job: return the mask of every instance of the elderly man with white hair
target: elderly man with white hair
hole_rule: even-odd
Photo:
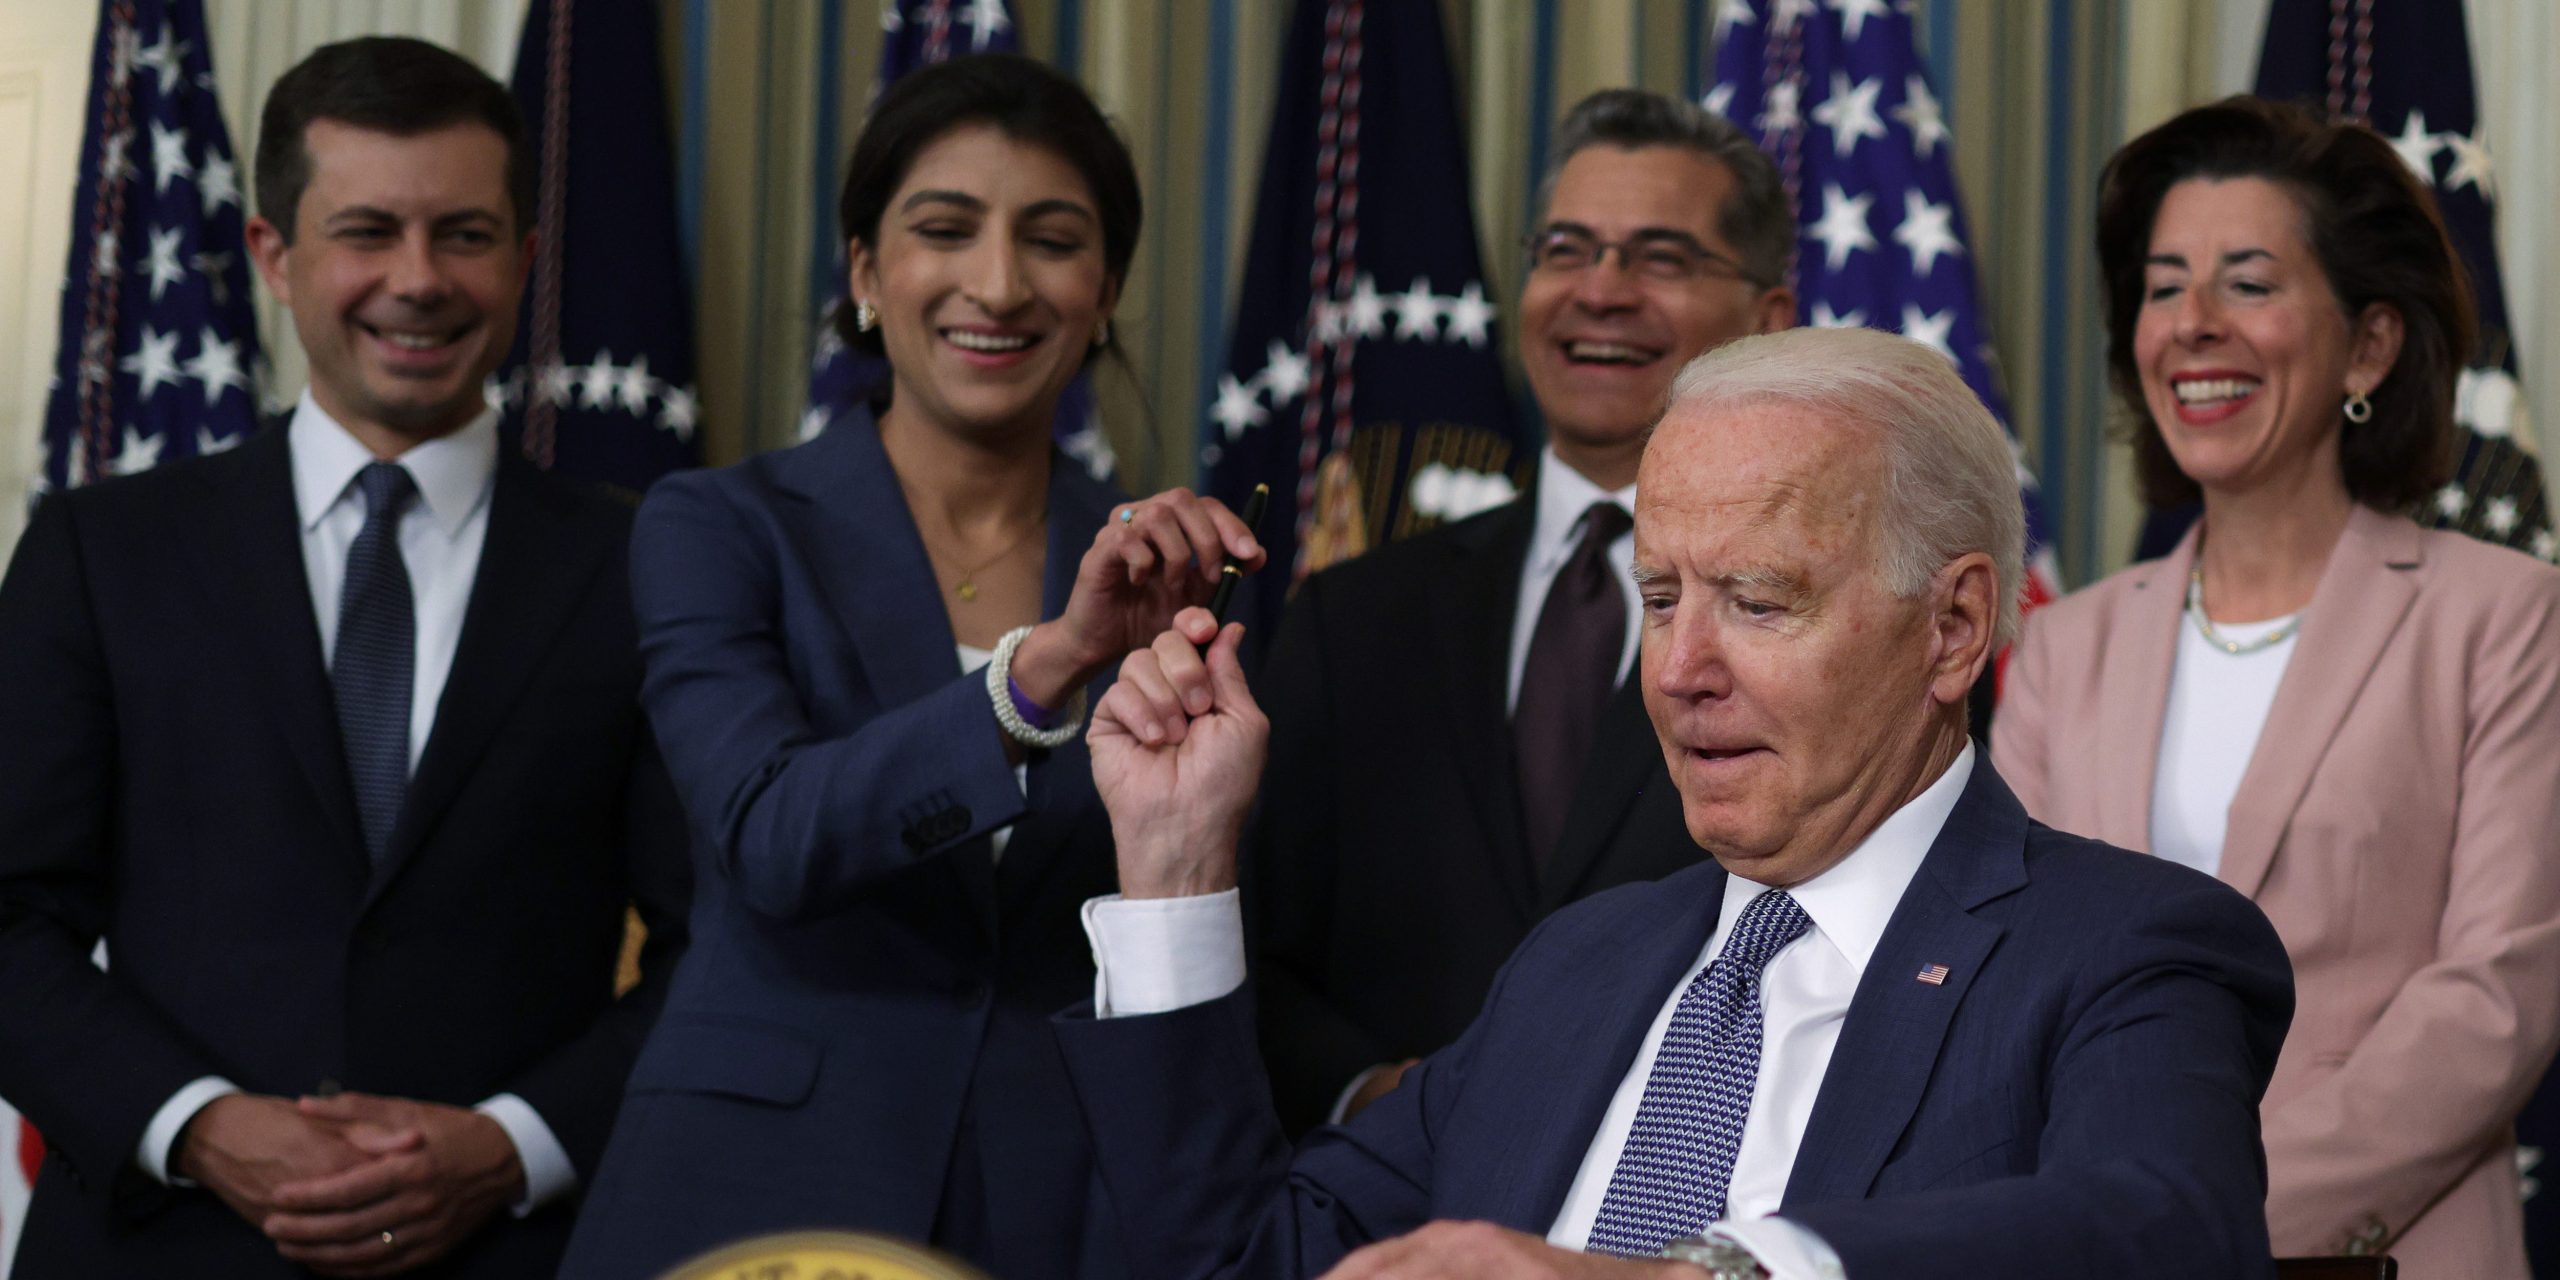
[[[1123,894],[1085,909],[1100,972],[1093,1008],[1060,1019],[1060,1036],[1140,1276],[1700,1276],[1718,1277],[2247,1276],[2270,1273],[2256,1111],[2292,1009],[2290,971],[2272,928],[2248,901],[2204,875],[2035,825],[1966,736],[1965,692],[2014,623],[2023,533],[2003,433],[1938,355],[1872,330],[1796,330],[1721,347],[1684,369],[1641,463],[1635,513],[1643,693],[1691,834],[1713,863],[1597,896],[1553,916],[1514,953],[1473,1027],[1369,1111],[1290,1152],[1272,1118],[1254,1050],[1235,885],[1235,843],[1260,767],[1265,725],[1234,656],[1242,632],[1195,610],[1125,663],[1090,732],[1097,783],[1113,819]]]

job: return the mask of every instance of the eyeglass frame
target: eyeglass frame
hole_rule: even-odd
[[[1640,229],[1616,240],[1604,240],[1588,228],[1574,223],[1552,223],[1527,233],[1520,242],[1532,273],[1578,274],[1604,265],[1612,249],[1618,254],[1620,268],[1640,278],[1671,284],[1716,278],[1718,273],[1707,268],[1720,267],[1724,275],[1766,291],[1778,283],[1760,277],[1734,258],[1709,247],[1688,233],[1674,228],[1653,227]],[[1629,250],[1664,244],[1685,250],[1697,258],[1699,266],[1686,275],[1674,278],[1651,275],[1634,265]],[[1593,253],[1590,261],[1578,267],[1552,267],[1540,262],[1540,249],[1560,235],[1587,241]]]

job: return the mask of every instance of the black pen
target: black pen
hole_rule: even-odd
[[[1210,607],[1215,621],[1222,627],[1236,587],[1244,573],[1240,559],[1231,554],[1226,557]],[[1265,512],[1269,497],[1269,485],[1257,484],[1245,503],[1241,518],[1249,530],[1259,537],[1258,527]]]

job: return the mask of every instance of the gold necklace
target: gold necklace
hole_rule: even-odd
[[[1045,516],[1028,524],[1025,529],[1001,550],[974,566],[963,571],[953,588],[955,595],[965,603],[972,603],[978,598],[978,589],[974,581],[975,575],[1012,555],[1024,545],[1034,533],[1045,528]]]
[[[2259,637],[2245,642],[2229,640],[2216,629],[2204,609],[2201,555],[2200,551],[2191,572],[2187,603],[2200,634],[2208,641],[2232,656],[2240,656],[2266,649],[2278,644],[2293,635],[2298,628],[2301,617],[2300,611],[2277,628]]]

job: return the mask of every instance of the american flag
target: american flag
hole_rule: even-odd
[[[872,88],[873,97],[907,72],[968,54],[1019,52],[1018,34],[1004,0],[881,0],[882,54]],[[819,236],[834,264],[832,298],[819,316],[806,407],[799,432],[803,440],[819,432],[836,409],[880,390],[889,378],[888,363],[848,350],[829,321],[837,307],[851,305],[844,295],[845,253],[830,214]],[[1052,431],[1061,449],[1082,463],[1096,479],[1109,478],[1117,462],[1099,423],[1090,378],[1081,375],[1069,385],[1056,410]]]
[[[42,438],[45,455],[36,480],[40,492],[148,469],[159,462],[226,450],[255,429],[257,349],[244,238],[244,184],[216,100],[201,0],[105,0],[100,9],[61,311],[61,335]]]
[[[1299,0],[1286,39],[1226,372],[1210,390],[1198,455],[1203,489],[1236,507],[1258,482],[1270,485],[1276,511],[1258,532],[1275,559],[1295,572],[1259,574],[1248,584],[1258,619],[1276,620],[1293,579],[1361,550],[1509,500],[1536,454],[1520,437],[1503,379],[1495,307],[1485,288],[1439,5],[1348,0]]]
[[[2010,415],[1994,373],[1941,106],[1920,63],[1908,5],[1866,0],[1720,0],[1715,25],[1716,67],[1706,106],[1753,131],[1778,163],[1800,215],[1801,241],[1795,270],[1801,322],[1826,326],[1870,326],[1900,333],[1943,354],[2005,427]],[[2027,570],[2021,604],[2031,610],[2060,594],[2061,579],[2038,486],[2021,460],[2018,475],[2027,528]]]

